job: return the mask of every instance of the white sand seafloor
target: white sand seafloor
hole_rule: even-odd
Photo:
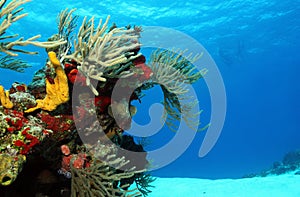
[[[185,178],[157,178],[152,184],[155,188],[151,188],[152,192],[147,196],[152,197],[300,197],[300,175],[288,174],[283,175],[263,177],[246,178],[238,179],[225,179],[211,180],[207,179]]]

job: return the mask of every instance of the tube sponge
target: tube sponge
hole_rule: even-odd
[[[3,86],[0,86],[0,99],[2,106],[6,107],[4,108],[9,108],[9,109],[13,107],[13,103],[10,101],[9,96],[9,92],[4,90]]]
[[[0,185],[6,186],[9,185],[15,180],[19,173],[22,169],[24,162],[25,164],[26,159],[27,158],[23,155],[16,156],[14,157],[7,154],[0,154]]]
[[[69,93],[68,80],[63,68],[62,67],[59,61],[56,56],[56,52],[50,52],[49,51],[48,56],[50,60],[49,64],[55,69],[56,76],[54,79],[54,83],[50,83],[48,79],[46,79],[46,96],[43,100],[39,99],[36,100],[37,104],[36,106],[25,111],[27,113],[33,112],[37,109],[41,109],[49,111],[52,111],[56,109],[58,105],[62,104],[68,101],[69,99]]]

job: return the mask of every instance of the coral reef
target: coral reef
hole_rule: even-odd
[[[12,84],[12,86],[9,91],[10,95],[9,96],[13,105],[13,109],[17,111],[26,111],[26,110],[35,106],[36,106],[36,101],[34,96],[27,92],[27,87],[25,84],[21,84],[16,82]]]
[[[1,185],[8,185],[15,180],[23,165],[26,160],[26,156],[31,153],[33,148],[41,142],[51,131],[48,131],[41,123],[38,119],[32,116],[24,117],[24,113],[22,112],[11,109],[6,109],[1,106],[0,109],[0,123],[1,127],[0,140],[0,155],[2,158],[0,163],[1,168],[0,177],[2,177],[1,182],[0,180]]]
[[[155,51],[147,65],[146,57],[139,53],[141,44],[139,40],[141,30],[139,26],[119,28],[114,24],[109,28],[109,15],[103,24],[101,19],[96,27],[93,17],[89,20],[85,17],[75,37],[74,34],[79,16],[74,15],[75,9],[66,9],[59,13],[57,20],[58,31],[45,42],[35,41],[40,36],[34,36],[26,40],[20,38],[13,41],[7,41],[18,37],[18,35],[6,36],[6,31],[12,24],[28,14],[21,14],[23,4],[29,0],[13,0],[9,2],[0,0],[0,20],[1,24],[0,33],[0,53],[7,55],[0,60],[0,68],[6,68],[21,72],[27,67],[26,62],[13,58],[19,53],[36,54],[32,52],[14,48],[20,46],[32,45],[46,48],[49,58],[42,69],[38,70],[29,85],[15,82],[9,90],[5,91],[4,87],[0,86],[0,185],[5,186],[4,193],[0,192],[0,196],[25,196],[12,192],[19,190],[28,196],[113,196],[146,196],[150,192],[151,182],[155,181],[147,171],[148,166],[147,153],[141,144],[137,144],[132,136],[125,135],[124,130],[130,129],[132,117],[137,113],[137,108],[130,103],[134,100],[140,100],[144,95],[143,91],[156,85],[160,85],[164,94],[165,115],[169,117],[168,125],[174,124],[174,120],[180,120],[180,115],[192,127],[198,127],[199,122],[195,123],[190,119],[195,115],[191,111],[194,101],[182,105],[179,101],[185,99],[185,84],[192,84],[204,75],[206,70],[199,71],[183,56],[183,52],[175,51]],[[30,178],[36,179],[32,187],[24,188],[20,182],[25,181]],[[117,87],[118,79],[127,79],[121,83],[121,89],[118,95],[113,95],[113,90]],[[140,153],[138,158],[126,153],[126,151]],[[129,191],[130,185],[136,185],[135,189]],[[195,56],[192,60],[196,60],[201,56]],[[29,166],[38,166],[35,170]],[[48,185],[48,189],[40,190]]]
[[[271,168],[263,170],[259,173],[253,173],[245,175],[244,178],[259,177],[264,177],[270,175],[278,175],[285,174],[291,172],[295,172],[293,173],[297,175],[300,174],[300,150],[294,150],[296,151],[287,152],[289,153],[285,154],[282,160],[283,161],[278,161],[274,162]]]

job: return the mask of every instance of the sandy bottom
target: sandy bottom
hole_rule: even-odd
[[[260,177],[237,179],[228,179],[210,180],[206,179],[184,178],[157,178],[152,184],[155,188],[151,188],[152,192],[147,196],[152,197],[224,197],[285,197],[300,197],[300,175],[288,174],[277,176]]]

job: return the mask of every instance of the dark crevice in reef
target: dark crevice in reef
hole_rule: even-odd
[[[11,185],[5,186],[0,186],[0,196],[3,197],[62,197],[70,197],[70,186],[71,184],[70,179],[66,179],[66,178],[56,173],[55,171],[51,170],[51,165],[43,160],[44,159],[33,157],[35,158],[28,158],[27,164],[24,164],[23,169],[18,176],[18,177]]]

